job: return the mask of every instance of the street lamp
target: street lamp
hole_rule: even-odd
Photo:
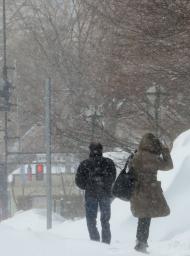
[[[162,86],[154,84],[154,85],[149,88],[146,92],[146,95],[148,99],[148,103],[147,105],[151,106],[149,107],[148,108],[151,113],[151,108],[153,108],[153,112],[154,126],[155,134],[158,138],[159,136],[159,123],[160,115],[159,117],[160,111],[161,97],[165,95],[166,95],[165,89]]]
[[[93,105],[90,105],[89,109],[85,111],[85,115],[89,118],[91,119],[91,142],[95,141],[94,140],[95,131],[95,127],[97,123],[97,119],[102,116],[101,115],[100,111],[98,107]]]

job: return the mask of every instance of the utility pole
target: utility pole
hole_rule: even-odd
[[[52,186],[51,167],[51,81],[49,78],[46,82],[46,100],[45,104],[46,106],[45,115],[46,119],[45,121],[46,139],[46,167],[47,185],[47,229],[51,229],[52,227]]]
[[[8,116],[7,114],[9,102],[8,104],[8,97],[5,96],[5,100],[4,105],[5,105],[4,120],[4,126],[5,132],[4,136],[5,152],[4,162],[5,160],[4,167],[4,177],[5,175],[4,183],[3,204],[3,219],[9,218],[8,217],[8,189],[7,180],[8,174],[7,165],[8,147],[8,132],[7,128],[8,124]],[[7,68],[7,54],[6,35],[6,9],[5,0],[3,0],[3,78],[5,85],[5,89],[6,91],[10,89],[6,87],[10,86],[9,85],[8,81]]]

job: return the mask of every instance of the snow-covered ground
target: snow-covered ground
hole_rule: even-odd
[[[85,219],[73,221],[65,221],[59,216],[53,215],[53,228],[47,232],[46,227],[46,215],[45,211],[36,209],[24,212],[19,212],[13,217],[5,221],[0,224],[1,256],[50,256],[54,255],[59,256],[76,256],[80,255],[85,256],[112,256],[126,256],[128,255],[133,256],[142,254],[134,251],[135,236],[137,220],[131,216],[129,203],[115,199],[112,204],[112,217],[111,221],[112,239],[111,245],[104,244],[90,241],[88,235]],[[174,163],[174,169],[168,172],[160,172],[159,178],[162,182],[166,197],[171,209],[171,213],[169,217],[153,219],[150,230],[149,246],[150,255],[155,256],[190,256],[190,162],[190,129],[182,134],[175,140],[172,152],[172,156]]]

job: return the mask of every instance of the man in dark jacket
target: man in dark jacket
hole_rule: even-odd
[[[100,235],[96,226],[96,221],[97,217],[98,207],[99,205],[100,211],[102,231],[102,242],[109,244],[111,240],[111,236],[110,227],[109,221],[111,216],[111,193],[112,185],[115,180],[116,176],[116,169],[114,163],[111,159],[103,157],[102,154],[103,148],[100,143],[91,143],[89,147],[90,151],[89,158],[81,162],[77,170],[75,181],[77,186],[85,191],[85,205],[87,225],[89,234],[91,240],[100,241]]]

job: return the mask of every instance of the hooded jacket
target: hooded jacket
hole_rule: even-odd
[[[134,216],[140,218],[151,217],[149,218],[166,216],[170,214],[170,210],[164,197],[163,192],[161,186],[161,182],[157,180],[157,174],[158,170],[167,171],[173,168],[173,163],[170,154],[169,149],[163,147],[158,139],[151,134],[145,134],[140,142],[138,150],[133,159],[131,163],[134,169],[136,180],[135,190],[132,196],[131,201],[131,209]]]
[[[98,150],[93,148],[94,149],[90,151],[90,155],[89,158],[81,162],[77,170],[77,172],[75,178],[75,182],[77,186],[81,189],[85,190],[85,196],[100,197],[111,197],[111,191],[114,180],[115,182],[116,174],[116,169],[114,163],[111,159],[103,157],[102,154],[102,150]]]

